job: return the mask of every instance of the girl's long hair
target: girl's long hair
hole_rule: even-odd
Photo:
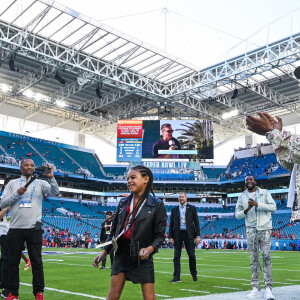
[[[151,170],[145,166],[143,165],[139,165],[131,168],[130,171],[133,170],[138,171],[143,177],[148,176],[149,180],[147,184],[143,194],[142,195],[138,200],[136,205],[134,207],[132,212],[127,215],[125,222],[125,227],[127,226],[130,219],[131,219],[130,223],[131,233],[131,241],[133,238],[133,227],[137,216],[136,215],[139,209],[143,203],[147,199],[150,192],[152,193],[155,198],[155,195],[153,191],[153,175]],[[132,194],[128,197],[131,199],[133,198],[133,194],[131,193]]]

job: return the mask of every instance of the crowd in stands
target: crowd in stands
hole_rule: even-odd
[[[229,171],[225,173],[222,173],[219,177],[221,181],[228,180],[235,180],[242,179],[249,175],[257,177],[264,176],[269,176],[287,173],[290,173],[277,163],[276,157],[274,153],[269,154],[265,154],[257,155],[251,157],[241,158],[235,158],[230,166]]]
[[[92,237],[89,231],[86,230],[83,234],[73,234],[69,231],[68,227],[64,230],[62,229],[52,228],[49,226],[44,226],[44,240],[46,240],[46,246],[49,247],[82,248],[94,248],[99,242],[99,233],[97,233],[95,237]]]
[[[73,201],[69,201],[60,198],[50,197],[44,202],[43,211],[43,221],[46,225],[45,237],[48,246],[87,247],[95,247],[99,241],[99,235],[101,231],[101,225],[105,218],[105,211],[114,211],[116,207],[99,205],[98,203]],[[234,215],[225,217],[216,217],[209,213],[207,216],[199,216],[199,220],[201,229],[201,238],[205,240],[209,240],[208,247],[206,244],[205,249],[217,248],[232,249],[236,249],[245,248],[246,230],[244,223],[234,217]],[[290,213],[281,213],[279,212],[273,215],[274,225],[274,229],[272,233],[273,240],[295,241],[300,239],[300,224],[293,224],[289,222]],[[71,213],[69,216],[65,215],[56,210],[60,207],[63,207]],[[211,211],[211,207],[201,207],[201,211]],[[164,247],[170,247],[167,237]],[[277,201],[279,206],[286,205],[286,202],[282,203]],[[173,206],[167,205],[168,209]],[[227,241],[224,246],[224,240]],[[291,228],[291,232],[287,231]],[[288,247],[290,242],[287,242]]]
[[[22,159],[27,158],[32,158],[37,166],[41,165],[45,165],[46,161],[54,165],[54,171],[60,173],[67,175],[81,175],[85,178],[92,177],[105,178],[100,166],[96,158],[96,155],[89,152],[87,152],[65,148],[54,145],[41,142],[33,141],[28,142],[22,139],[4,136],[0,136],[0,163],[15,166],[19,166]],[[77,164],[79,160],[81,164]]]
[[[115,207],[102,206],[95,202],[83,202],[79,200],[65,201],[61,198],[52,197],[43,202],[43,220],[46,225],[45,237],[49,246],[89,247],[97,244],[105,211],[109,210],[114,211]],[[91,177],[104,178],[100,164],[93,153],[64,148],[60,148],[56,145],[36,142],[28,142],[22,139],[4,136],[0,136],[0,163],[17,166],[24,157],[33,158],[37,165],[42,165],[46,160],[56,165],[56,171],[60,171],[70,174],[81,175],[85,177]],[[199,214],[207,213],[207,216],[199,217],[201,228],[201,238],[212,240],[244,240],[246,235],[245,226],[232,216],[225,218],[214,218],[212,214],[233,213],[234,206],[226,208],[215,206],[216,207],[196,207]],[[281,175],[289,172],[278,164],[274,153],[260,154],[254,154],[249,157],[235,157],[229,167],[229,171],[218,176],[220,180],[242,180],[246,175],[261,176]],[[294,241],[300,238],[300,225],[289,223],[290,214],[286,212],[286,202],[277,202],[277,212],[273,217],[273,223],[274,229],[272,233],[273,239]],[[158,169],[153,171],[156,180],[200,180],[192,169],[171,169],[164,170]],[[125,179],[126,167],[111,166],[103,169],[106,174],[112,175],[109,179]],[[216,172],[220,173],[222,169],[215,170],[211,168],[201,168],[202,174],[201,180],[209,175],[209,181]],[[218,243],[207,244],[210,248],[221,247]],[[231,243],[225,247],[241,248],[239,244],[235,245]],[[166,208],[169,213],[172,207],[167,205]],[[58,207],[64,209],[65,213],[59,211]],[[79,160],[81,165],[76,164]]]

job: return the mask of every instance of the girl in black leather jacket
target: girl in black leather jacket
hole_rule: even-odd
[[[155,197],[152,189],[153,179],[153,175],[150,169],[142,165],[131,168],[128,174],[128,185],[131,195],[120,200],[113,223],[111,233],[107,240],[117,239],[118,246],[116,251],[115,260],[112,268],[110,289],[107,298],[109,300],[116,300],[120,298],[126,280],[141,284],[144,299],[148,300],[152,300],[156,299],[154,289],[154,274],[153,255],[164,241],[167,216],[163,202],[159,199]],[[96,268],[113,246],[108,244],[103,250],[94,260],[93,264]],[[153,196],[149,193],[152,192]]]

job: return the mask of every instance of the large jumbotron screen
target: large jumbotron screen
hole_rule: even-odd
[[[144,159],[194,159],[209,160],[213,159],[213,122],[208,120],[119,120],[117,127],[117,161],[140,161]]]

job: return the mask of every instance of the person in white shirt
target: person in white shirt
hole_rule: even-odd
[[[248,246],[251,259],[251,266],[252,278],[251,282],[253,289],[250,294],[247,295],[247,298],[255,298],[261,296],[259,274],[260,267],[259,252],[259,247],[261,250],[263,261],[263,277],[265,285],[265,292],[264,297],[269,300],[275,298],[272,292],[273,281],[272,276],[272,267],[270,250],[271,248],[271,241],[272,219],[271,213],[276,211],[276,204],[269,191],[265,189],[262,189],[256,186],[256,181],[254,176],[249,175],[245,179],[246,190],[239,196],[236,207],[235,213],[236,219],[241,219],[245,218],[247,241]]]

